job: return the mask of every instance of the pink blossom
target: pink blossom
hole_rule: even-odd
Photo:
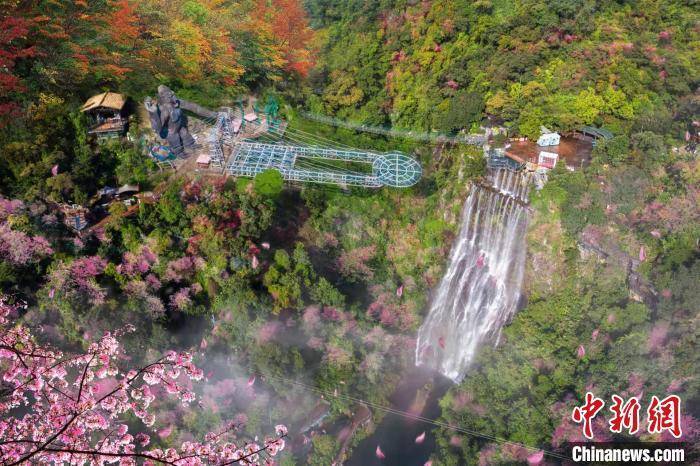
[[[506,443],[501,448],[501,452],[504,457],[512,461],[521,462],[527,461],[528,457],[528,450],[524,446],[511,443]]]
[[[363,343],[375,347],[379,347],[386,343],[386,332],[382,328],[378,326],[374,326],[369,332],[364,335],[363,339]]]
[[[25,325],[8,321],[12,310],[4,298],[0,299],[0,374],[8,392],[0,401],[0,445],[8,445],[12,440],[12,447],[0,449],[0,463],[73,464],[108,464],[120,459],[122,464],[136,464],[136,460],[152,465],[166,460],[172,464],[195,465],[207,463],[219,464],[230,463],[233,451],[242,451],[237,458],[249,465],[257,465],[261,450],[274,454],[285,447],[286,428],[276,426],[276,438],[267,438],[263,446],[252,443],[235,445],[237,425],[231,424],[205,435],[204,442],[191,440],[179,446],[169,446],[166,451],[145,449],[151,438],[145,433],[130,434],[126,422],[139,418],[146,428],[155,425],[155,416],[149,410],[156,397],[151,387],[164,386],[173,397],[187,403],[193,401],[194,393],[186,388],[192,381],[201,380],[202,371],[193,364],[191,353],[170,351],[165,356],[137,369],[119,370],[114,364],[115,359],[124,360],[125,353],[117,338],[133,327],[106,334],[98,340],[88,344],[87,352],[80,354],[66,354],[51,347],[40,345]],[[172,426],[157,430],[161,438],[169,437]],[[98,381],[101,372],[109,376]]]
[[[119,267],[120,272],[129,276],[140,275],[149,271],[151,267],[157,260],[157,256],[153,253],[147,247],[143,247],[138,253],[125,252],[123,256],[122,263]]]
[[[343,320],[343,312],[333,307],[325,306],[321,314],[324,319],[337,322]]]
[[[46,225],[56,225],[58,222],[56,215],[52,213],[44,214],[41,218],[41,222]]]
[[[142,433],[137,433],[135,439],[139,446],[143,447],[147,446],[150,442],[150,437],[148,434]]]
[[[53,166],[51,170],[51,173],[53,177],[57,176],[58,174],[59,167],[58,164],[57,164]]]
[[[424,433],[423,431],[420,435],[415,438],[415,443],[417,444],[421,444],[424,442],[426,435],[425,431]]]
[[[685,378],[681,379],[673,379],[670,383],[666,389],[666,392],[670,393],[674,393],[680,391],[683,385],[686,380]]]
[[[9,215],[15,214],[25,208],[24,203],[20,200],[10,200],[0,196],[0,220],[6,220]]]
[[[174,309],[182,311],[188,308],[192,305],[192,301],[190,295],[190,288],[183,288],[178,291],[170,297],[170,306]]]
[[[592,333],[591,337],[592,341],[596,341],[598,337],[599,333],[599,329],[595,329]]]
[[[52,271],[49,277],[50,286],[67,298],[71,299],[75,298],[86,299],[94,305],[99,305],[103,303],[106,296],[105,290],[101,287],[97,281],[97,277],[103,273],[107,263],[106,261],[98,256],[89,256],[81,258],[75,260],[69,264],[62,262]]]
[[[394,53],[392,59],[393,61],[400,62],[406,59],[406,53],[402,50],[401,50]]]
[[[527,457],[527,461],[529,465],[537,465],[541,464],[542,461],[544,456],[544,452],[541,450],[532,454]]]
[[[643,262],[646,260],[646,252],[644,246],[641,246],[639,252],[639,259],[642,263]]]
[[[668,331],[668,324],[664,322],[658,322],[652,329],[647,340],[647,347],[649,351],[653,353],[658,351],[662,349],[665,342],[666,342]]]
[[[0,256],[9,262],[14,265],[21,266],[36,262],[54,253],[47,240],[40,236],[31,236],[21,231],[12,230],[6,223],[0,224]]]
[[[186,256],[169,262],[166,268],[165,275],[165,279],[169,281],[180,282],[193,276],[195,272],[204,268],[205,264],[204,260],[200,257],[196,256]]]
[[[496,446],[493,444],[489,444],[479,451],[478,466],[488,466],[494,463],[493,458],[496,453]]]
[[[580,360],[581,359],[586,355],[586,351],[583,345],[579,345],[579,346],[577,349],[577,356]]]
[[[162,285],[159,279],[153,274],[148,274],[145,278],[146,283],[150,286],[152,290],[156,291],[160,289]]]
[[[365,247],[358,248],[351,250],[342,252],[337,261],[338,266],[341,273],[351,279],[360,280],[367,280],[373,278],[374,273],[368,262],[372,260],[376,255],[376,246],[373,245]]]
[[[263,324],[258,331],[256,341],[260,344],[264,344],[269,343],[282,328],[282,324],[277,321],[268,321]]]
[[[319,349],[323,347],[323,340],[315,336],[310,338],[307,342],[307,344],[310,348],[315,349]]]
[[[665,430],[661,435],[660,441],[665,442],[680,442],[678,441],[686,442],[687,445],[693,445],[697,446],[700,441],[700,421],[693,416],[685,412],[681,418],[680,423],[681,430],[683,434],[681,438],[677,439],[671,434],[669,430]]]
[[[159,297],[150,295],[145,298],[145,307],[152,319],[157,319],[163,316],[165,312],[165,308],[162,302]]]
[[[325,359],[332,364],[337,366],[341,366],[349,364],[352,360],[352,355],[346,350],[337,346],[329,344],[326,349]]]
[[[415,316],[410,312],[407,303],[399,303],[394,294],[381,291],[374,302],[369,305],[367,312],[367,316],[378,318],[381,323],[386,326],[396,326],[403,330],[409,329],[413,324],[415,320]]]
[[[377,445],[375,452],[376,457],[381,460],[385,459],[386,457],[386,456],[379,445]]]
[[[315,329],[320,322],[320,310],[318,306],[308,306],[303,312],[302,321],[304,326],[307,330],[311,330]]]

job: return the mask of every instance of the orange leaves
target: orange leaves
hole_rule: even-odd
[[[109,23],[110,25],[110,34],[113,40],[120,44],[127,45],[133,45],[134,41],[138,38],[139,34],[138,18],[133,8],[128,0],[117,0],[114,4],[114,10],[111,15]]]
[[[171,29],[171,33],[177,60],[179,65],[183,72],[182,74],[184,78],[193,80],[203,78],[204,74],[205,66],[211,58],[211,45],[204,33],[198,26],[189,21],[178,20],[173,22]]]
[[[305,76],[313,65],[313,59],[310,44],[314,34],[309,26],[307,17],[300,0],[259,0],[253,16],[257,32],[268,35],[273,47],[283,60],[285,68]]]
[[[128,73],[132,71],[131,68],[119,66],[114,64],[107,64],[103,66],[104,71],[118,79],[124,78]]]
[[[93,86],[96,80],[102,85],[119,85],[136,76],[144,84],[164,79],[187,82],[212,94],[240,92],[236,87],[245,72],[250,71],[251,79],[281,79],[285,71],[305,75],[314,63],[309,45],[313,36],[301,0],[252,0],[244,2],[232,2],[225,0],[107,0],[93,2],[89,0],[44,0],[40,2],[21,2],[10,0],[8,9],[0,9],[0,94],[10,95],[10,99],[19,101],[23,76],[15,70],[15,62],[21,58],[30,58],[42,62],[40,67],[23,67],[23,70],[42,69],[50,76],[54,92],[71,92],[84,84]]]

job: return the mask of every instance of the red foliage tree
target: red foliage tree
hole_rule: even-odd
[[[34,47],[25,43],[30,30],[31,21],[20,15],[17,1],[0,1],[0,97],[0,126],[6,123],[9,117],[16,114],[19,109],[18,104],[10,98],[15,94],[23,92],[25,88],[20,77],[14,73],[16,64],[19,59],[33,56],[36,52]]]
[[[285,61],[285,65],[288,70],[295,71],[305,77],[313,65],[313,59],[310,49],[310,43],[313,37],[313,32],[308,23],[308,18],[300,0],[259,0],[255,14],[259,26],[266,25],[271,32],[276,45]]]

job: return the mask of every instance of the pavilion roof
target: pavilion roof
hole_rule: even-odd
[[[121,94],[110,92],[109,91],[90,97],[81,108],[82,112],[93,110],[100,107],[113,109],[116,110],[121,110],[125,103],[125,97]]]

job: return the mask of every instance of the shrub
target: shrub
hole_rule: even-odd
[[[283,188],[283,183],[284,181],[280,172],[274,169],[268,169],[255,176],[254,181],[254,186],[255,192],[262,196],[270,198],[276,198],[281,192]]]

